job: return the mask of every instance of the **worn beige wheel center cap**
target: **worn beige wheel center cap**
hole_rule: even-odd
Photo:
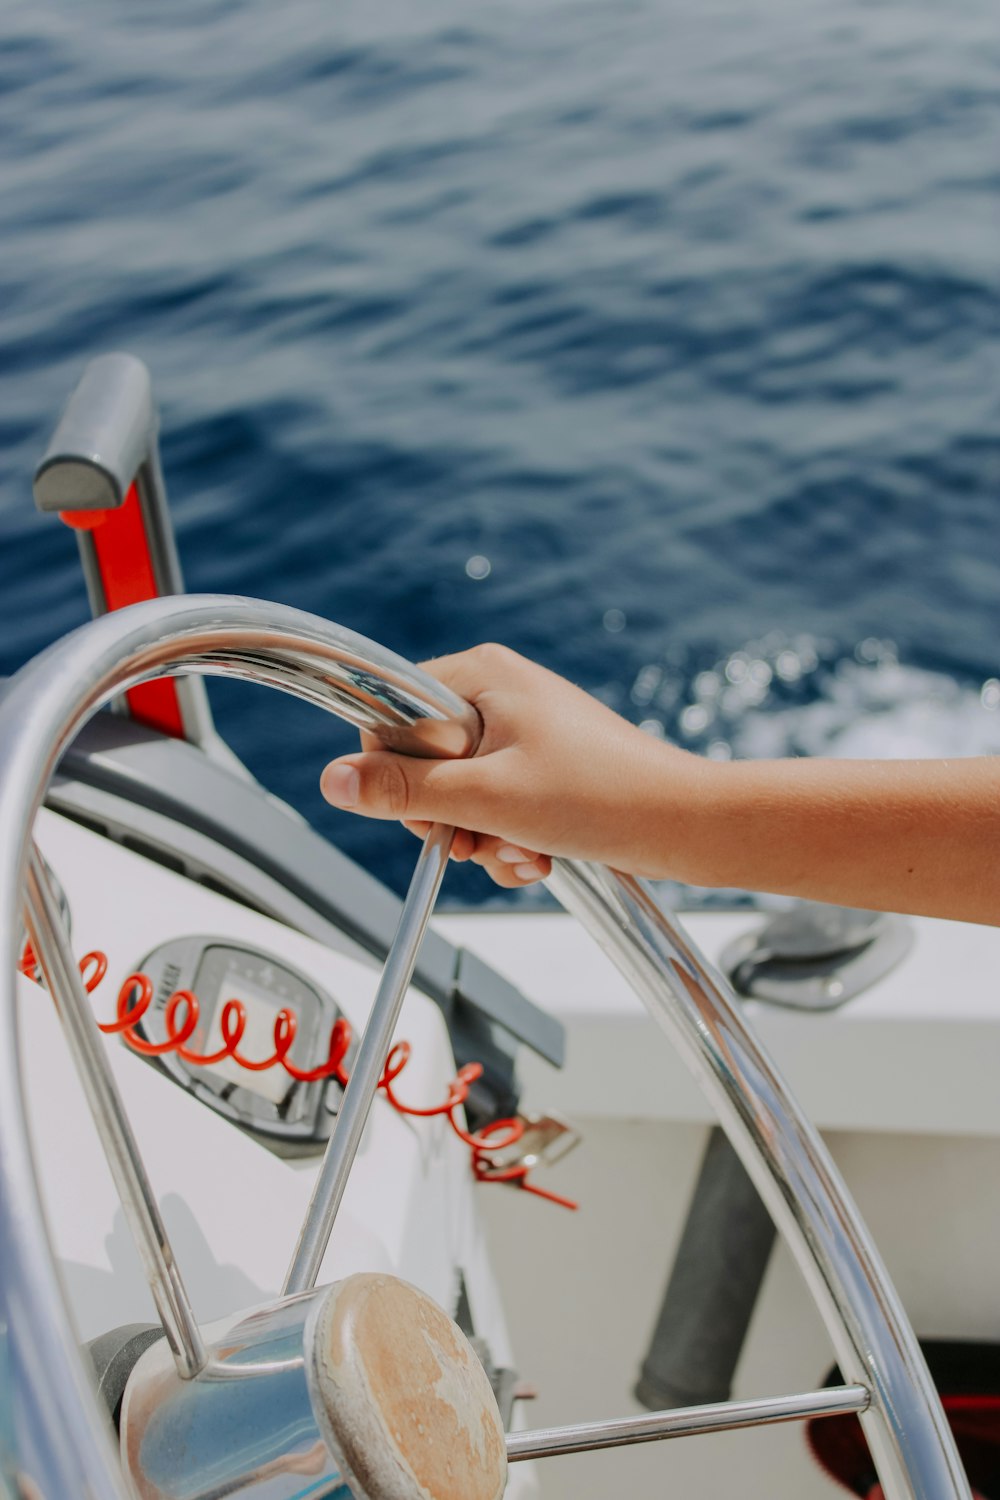
[[[505,1434],[495,1397],[480,1360],[459,1328],[428,1296],[403,1281],[381,1274],[363,1273],[334,1285],[324,1299],[311,1340],[311,1375],[326,1421],[327,1437],[357,1500],[500,1500],[506,1484],[507,1467]]]

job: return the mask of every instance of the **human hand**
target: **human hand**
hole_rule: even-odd
[[[476,755],[464,760],[419,759],[384,750],[372,736],[362,736],[363,750],[328,764],[321,777],[322,794],[334,805],[376,818],[397,819],[423,837],[433,821],[457,826],[452,856],[482,865],[499,885],[514,889],[548,876],[555,855],[598,860],[633,873],[660,876],[676,871],[663,852],[665,826],[673,836],[665,842],[679,847],[686,814],[700,788],[706,763],[672,746],[656,741],[566,680],[502,646],[488,645],[423,664],[425,670],[473,704],[483,720],[483,737]]]

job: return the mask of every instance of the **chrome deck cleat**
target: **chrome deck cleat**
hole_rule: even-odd
[[[817,902],[800,902],[730,942],[720,956],[720,965],[736,991],[744,997],[807,1012],[834,1009],[879,981],[902,961],[914,944],[913,928],[906,918],[895,914],[839,907]]]

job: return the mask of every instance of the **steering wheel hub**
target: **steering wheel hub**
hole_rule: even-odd
[[[505,1433],[496,1400],[483,1366],[460,1329],[428,1296],[405,1282],[382,1274],[360,1273],[334,1285],[320,1307],[312,1342],[312,1376],[329,1425],[327,1438],[359,1500],[500,1500],[506,1484],[507,1466]]]

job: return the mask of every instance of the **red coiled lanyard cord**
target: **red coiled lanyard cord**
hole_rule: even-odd
[[[296,1013],[283,1007],[274,1018],[274,1054],[259,1061],[244,1056],[239,1049],[248,1022],[245,1006],[237,999],[226,1000],[219,1017],[223,1044],[211,1053],[200,1053],[187,1045],[199,1025],[200,1004],[191,990],[179,989],[168,998],[163,1017],[166,1036],[162,1043],[144,1039],[138,1027],[153,1001],[154,987],[149,975],[138,972],[128,975],[118,991],[115,1021],[97,1024],[104,1034],[119,1034],[132,1050],[148,1058],[173,1053],[192,1066],[210,1066],[229,1058],[248,1071],[261,1072],[280,1065],[297,1082],[314,1082],[333,1077],[343,1088],[349,1080],[344,1063],[352,1041],[352,1029],[346,1018],[340,1017],[331,1028],[327,1060],[313,1069],[300,1069],[289,1056],[297,1031]],[[471,1086],[483,1073],[482,1063],[465,1064],[449,1085],[445,1101],[423,1109],[407,1105],[396,1094],[394,1086],[411,1058],[411,1043],[400,1040],[390,1049],[378,1087],[399,1114],[418,1118],[445,1115],[456,1135],[470,1148],[472,1170],[477,1181],[509,1183],[566,1209],[577,1210],[578,1203],[528,1181],[531,1164],[517,1163],[501,1169],[491,1165],[490,1154],[507,1150],[524,1135],[525,1121],[516,1117],[498,1119],[471,1133],[460,1122],[456,1114],[465,1103]],[[95,992],[109,968],[107,955],[96,949],[80,958],[79,968],[87,994]],[[19,966],[21,973],[37,982],[39,968],[31,946],[26,943]]]

